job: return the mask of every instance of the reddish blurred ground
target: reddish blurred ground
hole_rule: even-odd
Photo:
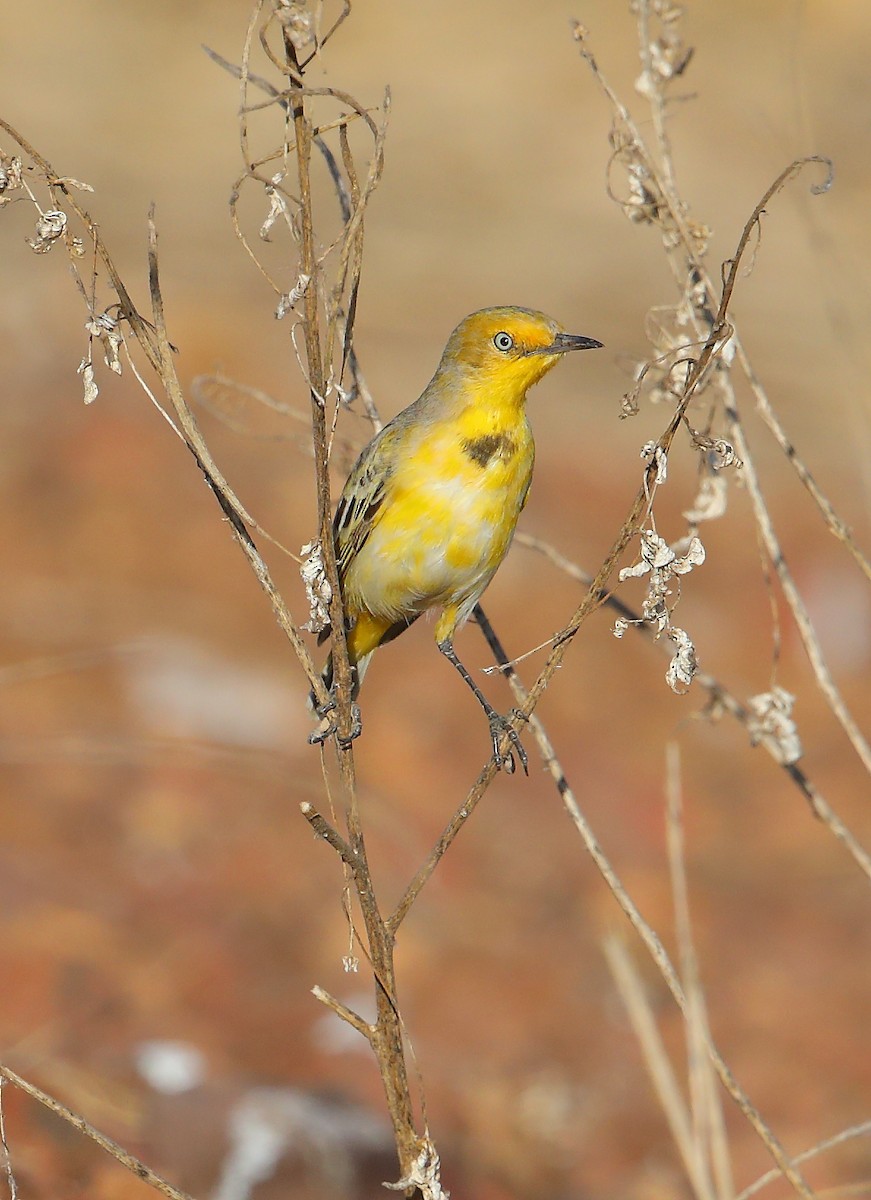
[[[0,477],[5,532],[0,600],[0,944],[2,1057],[199,1196],[214,1189],[224,1160],[227,1114],[254,1085],[336,1094],[349,1113],[381,1115],[379,1080],[367,1055],[344,1049],[308,991],[315,982],[355,1001],[366,981],[342,975],[341,872],[298,814],[300,800],[324,801],[318,755],[305,744],[304,682],[213,502],[181,446],[126,376],[85,410],[75,369],[84,351],[83,315],[60,255],[32,256],[20,209],[0,213],[4,393]],[[385,0],[356,10],[327,56],[327,79],[375,105],[389,82],[394,100],[384,180],[370,211],[356,346],[386,416],[419,393],[455,320],[485,303],[538,305],[608,348],[562,367],[533,398],[539,473],[522,526],[594,568],[624,517],[639,478],[639,447],[666,423],[662,408],[618,422],[628,359],[645,355],[644,312],[674,298],[655,233],[631,227],[604,193],[609,115],[569,35],[569,17],[585,20],[601,65],[626,97],[637,69],[630,18],[615,4]],[[791,1152],[871,1116],[868,885],[781,772],[732,725],[694,722],[703,695],[674,698],[663,685],[664,661],[638,638],[615,642],[602,615],[586,625],[539,710],[594,829],[642,910],[674,949],[663,831],[664,742],[677,735],[683,750],[689,881],[712,1029],[728,1063]],[[403,926],[398,955],[402,1006],[426,1086],[429,1120],[455,1193],[484,1199],[672,1196],[685,1190],[674,1150],[602,959],[601,936],[624,925],[537,763],[528,779],[499,779]],[[869,10],[864,3],[779,3],[690,6],[688,33],[698,49],[673,126],[678,174],[698,216],[715,229],[711,264],[727,256],[759,194],[791,157],[820,151],[835,158],[836,187],[815,199],[800,182],[770,206],[753,276],[741,282],[734,315],[788,431],[862,545],[869,546],[867,414]],[[139,300],[144,300],[145,210],[156,199],[170,330],[183,382],[216,369],[296,405],[306,397],[272,299],[232,237],[225,204],[238,170],[234,85],[201,54],[200,41],[238,59],[247,13],[245,4],[59,4],[0,13],[3,112],[58,168],[96,187],[88,201]],[[372,666],[357,761],[371,854],[386,905],[396,898],[474,779],[485,754],[485,725],[421,624]],[[743,395],[769,499],[834,673],[859,721],[869,728],[869,593],[752,417]],[[735,491],[730,516],[707,532],[708,563],[686,583],[680,622],[693,633],[704,665],[745,697],[769,686],[771,618],[745,493]],[[313,533],[308,463],[292,443],[239,435],[203,417],[215,454],[257,520],[293,549]],[[28,1195],[130,1197],[135,1185],[72,1131],[6,1091],[7,1131],[18,1180]],[[780,681],[796,693],[808,774],[868,845],[868,781],[822,702],[785,609]],[[513,653],[543,642],[573,611],[579,588],[528,551],[516,548],[487,597],[490,615]],[[133,1069],[139,1045],[158,1038],[184,1039],[206,1055],[208,1081],[183,1097],[156,1096]],[[693,491],[693,463],[681,452],[657,508],[661,530],[676,537]],[[871,1175],[868,1141],[851,1143],[808,1169],[821,1188]],[[736,1181],[742,1187],[770,1164],[748,1124],[726,1105]],[[319,1181],[311,1161],[289,1167],[282,1195],[350,1195],[346,1180]],[[669,1045],[683,1062],[681,1027],[660,983],[644,966]],[[393,1170],[376,1133],[361,1195]],[[304,609],[294,565],[271,555],[296,614]],[[473,628],[459,642],[470,665],[486,661]],[[347,436],[363,440],[364,422],[348,418]]]

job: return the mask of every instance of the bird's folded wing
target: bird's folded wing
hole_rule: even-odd
[[[344,580],[348,568],[367,540],[381,513],[392,473],[393,438],[382,437],[373,440],[360,457],[351,472],[343,490],[335,515],[333,529],[340,580]]]

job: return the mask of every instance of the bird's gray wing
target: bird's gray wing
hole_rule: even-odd
[[[343,489],[334,518],[333,531],[340,581],[343,581],[351,564],[366,542],[382,513],[393,471],[393,458],[397,431],[389,424],[366,446],[351,471]]]

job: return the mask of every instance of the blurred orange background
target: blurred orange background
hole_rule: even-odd
[[[336,1030],[309,992],[315,982],[362,1008],[370,985],[342,971],[347,945],[338,864],[298,814],[301,800],[325,805],[319,755],[306,744],[305,681],[194,463],[132,379],[98,369],[101,396],[86,409],[76,368],[86,351],[85,314],[60,249],[38,258],[26,246],[31,210],[20,203],[1,211],[3,585],[0,589],[0,974],[0,1046],[5,1060],[193,1193],[265,1197],[276,1182],[230,1189],[228,1121],[258,1085],[371,1116],[374,1164],[337,1179],[298,1159],[320,1116],[301,1118],[281,1195],[375,1195],[393,1170],[374,1061]],[[606,193],[610,113],[571,37],[570,19],[582,19],[601,69],[652,137],[649,113],[631,86],[639,71],[635,22],[624,4],[559,0],[386,0],[358,6],[327,49],[318,79],[374,106],[393,91],[384,177],[369,207],[355,346],[384,418],[414,399],[431,376],[449,331],[467,311],[502,302],[540,308],[607,348],[566,362],[530,398],[538,449],[536,481],[521,526],[592,571],[610,546],[640,482],[640,449],[668,420],[662,406],[619,421],[620,401],[647,350],[645,314],[677,299],[656,231],[631,225]],[[664,834],[665,743],[676,737],[682,750],[690,902],[713,1035],[737,1077],[791,1154],[871,1115],[869,885],[783,773],[734,723],[696,721],[706,695],[673,696],[664,683],[665,659],[640,638],[613,639],[606,613],[586,623],[539,709],[581,805],[641,910],[675,952]],[[397,958],[401,1001],[448,1187],[483,1200],[688,1195],[670,1137],[603,959],[602,937],[621,930],[644,971],[667,1042],[683,1072],[683,1025],[569,823],[528,738],[531,777],[498,778],[402,927]],[[740,279],[731,314],[793,442],[862,546],[868,547],[869,158],[871,9],[860,1],[687,4],[683,34],[696,51],[670,115],[678,182],[696,217],[713,228],[709,263],[715,276],[765,187],[797,155],[828,154],[836,166],[832,191],[815,198],[808,172],[769,205],[751,274]],[[46,3],[0,10],[1,111],[61,172],[95,188],[84,196],[137,303],[147,311],[146,210],[155,201],[168,323],[183,384],[215,370],[304,411],[308,400],[275,299],[232,234],[227,197],[240,172],[236,83],[205,56],[201,43],[238,62],[250,9],[243,3]],[[367,678],[357,764],[370,853],[385,908],[397,899],[486,759],[486,725],[423,623],[377,658]],[[745,386],[739,392],[767,498],[832,671],[859,723],[869,729],[870,592],[758,421]],[[692,634],[703,666],[744,698],[770,687],[773,622],[747,495],[736,485],[726,517],[702,530],[709,559],[685,581],[677,622]],[[245,406],[237,429],[200,412],[204,433],[226,475],[263,528],[294,551],[315,532],[311,468],[293,425]],[[17,1177],[31,1195],[107,1197],[146,1190],[88,1144],[6,1089],[7,1133]],[[868,779],[821,697],[784,605],[778,681],[795,694],[806,771],[861,841],[871,842]],[[486,610],[513,655],[545,642],[575,609],[579,585],[518,545],[486,596]],[[203,1056],[204,1081],[176,1094],[150,1085],[137,1068],[145,1044],[178,1040]],[[675,541],[695,492],[695,456],[679,441],[656,509],[661,533]],[[871,1177],[867,1137],[823,1156],[806,1170],[819,1188]],[[738,1188],[771,1165],[761,1143],[728,1101],[727,1126]],[[268,558],[298,620],[306,616],[296,564],[271,549]],[[457,649],[476,668],[488,661],[479,633],[469,627]],[[369,434],[363,417],[349,414],[340,432],[360,446]],[[490,677],[488,694],[508,708],[508,688]],[[520,668],[529,682],[544,660],[539,653]]]

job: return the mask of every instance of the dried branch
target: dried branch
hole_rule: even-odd
[[[555,637],[555,643],[543,667],[511,722],[513,729],[528,721],[584,621],[601,605],[608,581],[632,538],[640,531],[642,515],[649,504],[660,468],[657,454],[651,454],[635,499],[612,546],[571,618]],[[691,364],[681,398],[674,414],[660,437],[652,446],[667,456],[676,433],[683,423],[687,409],[700,385],[717,360],[717,356],[731,336],[732,330],[726,317],[742,260],[755,227],[766,205],[807,163],[821,161],[813,157],[795,161],[782,171],[768,188],[745,223],[726,275],[721,298],[699,355]],[[484,767],[462,803],[455,812],[436,845],[409,885],[390,919],[391,928],[397,928],[441,859],[485,793],[496,774],[495,760],[490,760]],[[509,739],[506,733],[500,746],[501,753],[508,749]]]
[[[699,1169],[699,1158],[703,1150],[692,1130],[690,1116],[657,1028],[652,1006],[646,995],[641,978],[622,943],[614,936],[605,942],[605,953],[634,1031],[642,1048],[646,1064],[696,1196],[700,1198],[712,1195],[707,1174]],[[801,1165],[827,1151],[856,1138],[871,1136],[871,1120],[848,1128],[793,1157],[794,1165]],[[783,1176],[777,1168],[768,1171],[735,1196],[728,1173],[728,1162],[721,1169],[721,1180],[715,1194],[723,1199],[746,1200]],[[718,1134],[719,1153],[724,1154],[726,1149],[722,1136]]]
[[[291,645],[311,685],[325,702],[326,694],[307,647],[247,528],[253,521],[215,464],[184,397],[173,363],[173,349],[166,334],[165,322],[160,330],[140,314],[117,270],[97,224],[45,158],[13,127],[0,117],[0,126],[21,148],[38,169],[50,192],[55,205],[63,204],[75,213],[85,228],[95,253],[105,268],[111,287],[118,299],[119,318],[129,325],[140,348],[159,377],[180,425],[182,439],[197,463],[227,519],[233,534],[243,550],[261,586],[268,596],[278,623]],[[150,248],[149,252],[152,298],[158,301],[161,322],[163,322],[157,263],[156,232],[152,216],[150,220]],[[77,272],[77,263],[72,259],[73,270]]]
[[[622,942],[613,935],[604,944],[606,959],[636,1038],[641,1048],[646,1066],[694,1194],[697,1200],[715,1200],[715,1193],[693,1130],[692,1118],[657,1028],[652,1006],[646,995],[641,978]]]
[[[786,434],[761,381],[754,370],[741,342],[736,336],[736,358],[743,371],[756,400],[756,411],[771,433],[801,482],[813,499],[832,534],[843,543],[867,579],[871,582],[871,562],[856,543],[848,526],[838,515],[830,501],[816,482],[809,469]]]
[[[118,1144],[99,1131],[83,1118],[56,1099],[21,1077],[6,1066],[0,1065],[0,1075],[89,1138],[136,1176],[172,1200],[193,1200],[188,1194],[175,1187]]]
[[[763,495],[759,479],[739,414],[732,395],[726,401],[725,409],[730,435],[744,464],[744,475],[758,529],[765,549],[793,615],[804,648],[812,667],[816,681],[832,712],[844,731],[867,772],[871,775],[871,748],[851,714],[827,666],[809,614],[785,558]]]
[[[716,302],[716,288],[708,274],[700,250],[699,226],[687,221],[685,203],[679,198],[670,166],[670,150],[661,121],[653,121],[658,138],[656,157],[649,151],[629,113],[606,82],[585,43],[585,32],[578,27],[575,32],[582,54],[613,108],[618,133],[611,137],[630,169],[642,174],[647,186],[649,220],[661,225],[669,262],[678,281],[683,285],[688,263],[694,284],[704,290],[704,296],[691,307],[690,317],[700,337],[708,330],[710,309]],[[828,670],[815,630],[782,553],[763,497],[728,372],[720,372],[716,380],[723,397],[723,407],[745,471],[759,531],[797,625],[818,684],[866,770],[871,772],[871,748],[849,711]],[[764,420],[813,497],[833,533],[845,543],[867,577],[871,577],[869,564],[789,443],[733,329],[733,341],[741,363],[750,380]],[[768,202],[806,163],[819,163],[828,169],[824,180],[810,189],[815,195],[830,188],[833,176],[831,160],[814,154],[793,162],[767,191],[741,236],[744,249]],[[654,114],[663,112],[665,76],[647,75],[644,93],[650,100]],[[649,32],[642,21],[640,28],[642,63],[649,67]],[[646,22],[650,0],[639,0],[641,17]],[[733,259],[722,295],[735,279]],[[680,259],[673,253],[679,246]]]
[[[286,635],[314,690],[326,703],[326,692],[300,632],[291,617],[286,604],[274,584],[265,562],[260,555],[246,525],[246,514],[215,464],[188,405],[174,367],[172,348],[167,337],[157,254],[157,232],[152,209],[149,218],[149,278],[154,320],[152,342],[155,368],[181,427],[186,445],[196,461],[225,516],[258,581],[268,597],[280,627]]]
[[[331,88],[308,88],[303,80],[309,59],[301,59],[293,26],[281,23],[282,59],[272,53],[267,40],[274,12],[259,31],[260,43],[270,61],[286,76],[288,87],[280,93],[281,107],[289,124],[284,157],[292,153],[298,193],[292,227],[299,237],[298,279],[307,281],[300,294],[304,360],[300,363],[309,386],[319,529],[319,550],[329,588],[328,604],[337,710],[336,745],[347,838],[342,837],[311,805],[303,806],[303,813],[317,833],[338,853],[350,874],[366,930],[366,952],[375,979],[376,1021],[369,1027],[336,1002],[330,1006],[368,1038],[377,1059],[395,1135],[402,1180],[413,1179],[423,1156],[437,1164],[439,1157],[428,1155],[429,1139],[416,1133],[403,1042],[402,1022],[397,1003],[392,932],[381,915],[368,862],[357,797],[352,742],[355,720],[351,699],[351,672],[346,643],[346,622],[333,541],[329,470],[330,442],[334,422],[327,419],[327,397],[332,384],[332,364],[340,322],[342,327],[342,367],[351,358],[353,318],[361,264],[363,213],[382,170],[384,130],[347,94]],[[338,123],[346,185],[337,188],[344,221],[341,235],[324,251],[317,250],[311,179],[311,155],[316,129],[309,109],[316,100],[339,101],[365,122],[373,137],[372,157],[365,184],[359,183],[346,133],[347,118]],[[247,177],[263,181],[247,150],[247,108],[245,101],[251,42],[263,4],[257,4],[241,67],[243,98],[240,138]],[[338,246],[338,258],[331,289],[325,288],[324,259]],[[324,155],[335,183],[339,171],[332,153]],[[321,308],[326,312],[326,331],[321,331]],[[428,1193],[437,1196],[437,1176]],[[278,185],[270,179],[266,192]]]
[[[336,852],[349,869],[353,872],[360,868],[360,862],[353,848],[341,836],[337,830],[308,802],[302,802],[299,807],[302,814],[312,827],[316,836],[327,842]]]
[[[350,839],[346,842],[321,819],[320,830],[351,868],[366,927],[369,955],[375,976],[378,1017],[370,1039],[377,1056],[396,1133],[402,1177],[415,1170],[429,1141],[415,1132],[395,990],[392,937],[379,912],[368,867],[357,805],[351,748],[350,670],[345,652],[342,666],[345,627],[330,534],[329,450],[325,404],[327,384],[319,332],[319,287],[324,255],[315,248],[309,172],[314,129],[306,108],[313,95],[347,102],[375,133],[376,158],[364,184],[352,183],[348,190],[352,208],[339,253],[339,286],[332,293],[333,338],[338,327],[339,297],[345,286],[355,293],[359,276],[362,213],[380,174],[383,132],[348,96],[330,89],[306,89],[300,82],[306,64],[299,59],[289,27],[284,25],[282,41],[290,85],[282,95],[282,109],[293,121],[295,158],[301,195],[297,213],[301,238],[301,271],[312,283],[304,289],[305,374],[309,382],[323,557],[333,585],[331,613],[339,700],[338,730],[348,738],[339,748],[339,761]],[[249,533],[250,518],[213,461],[186,400],[174,368],[173,349],[167,333],[157,251],[157,231],[152,213],[149,220],[149,270],[152,322],[141,317],[118,274],[94,221],[70,194],[66,184],[24,139],[3,121],[2,125],[36,166],[50,190],[55,209],[63,201],[80,217],[118,299],[119,319],[127,323],[160,380],[173,416],[170,423],[183,439],[214,494],[305,671],[318,702],[327,704],[327,693],[306,646]],[[352,306],[342,320],[343,357],[351,361]],[[343,162],[348,169],[350,149],[345,139]],[[251,31],[264,8],[258,3]],[[246,44],[243,81],[250,49]],[[56,236],[68,233],[66,220]],[[307,813],[317,829],[319,819]]]
[[[4,1094],[8,1081],[5,1076],[0,1075],[0,1143],[2,1147],[6,1177],[10,1196],[10,1200],[18,1200],[18,1189],[6,1133],[5,1117]]]
[[[581,809],[573,790],[540,722],[533,715],[531,724],[543,758],[565,807],[581,837],[587,851],[628,920],[643,942],[685,1018],[691,1020],[691,1005],[659,936],[642,915],[602,848]],[[705,1027],[699,1042],[724,1087],[765,1145],[781,1172],[805,1200],[812,1200],[813,1194],[791,1163],[778,1140],[735,1079]],[[496,658],[504,667],[513,691],[519,702],[524,706],[527,694],[479,605],[474,614]],[[399,914],[404,915],[411,902],[404,896],[392,920]]]
[[[765,740],[758,742],[796,786],[810,805],[813,812],[844,846],[867,878],[871,881],[871,856],[839,817],[807,774],[794,762],[786,762],[779,756],[773,743]],[[753,719],[747,704],[739,700],[720,679],[705,671],[698,671],[694,681],[708,692],[709,700],[703,715],[712,720],[724,711],[744,728],[753,745],[757,744],[752,727]],[[559,569],[585,586],[592,585],[592,576],[546,541],[521,532],[516,538],[517,543],[542,554]],[[657,637],[650,625],[644,622],[639,613],[612,592],[601,595],[601,602],[625,620],[630,628],[669,655],[671,649]],[[509,661],[496,655],[502,669],[511,679]]]
[[[694,1144],[699,1175],[721,1200],[731,1200],[734,1191],[723,1110],[705,1045],[711,1040],[710,1029],[692,932],[684,847],[683,804],[680,770],[680,752],[676,742],[666,746],[666,822],[668,857],[682,976],[688,1000],[688,1018],[685,1023]]]
[[[342,1020],[349,1024],[354,1028],[371,1043],[374,1035],[374,1027],[319,986],[314,986],[311,993],[322,1003],[336,1014]]]
[[[865,1122],[845,1129],[795,1156],[793,1161],[797,1164],[802,1164],[839,1145],[859,1137],[871,1137],[871,1121]],[[733,1200],[747,1200],[771,1183],[776,1182],[780,1177],[780,1172],[776,1170],[770,1170],[736,1195]],[[867,1186],[862,1184],[862,1191],[867,1191]]]

